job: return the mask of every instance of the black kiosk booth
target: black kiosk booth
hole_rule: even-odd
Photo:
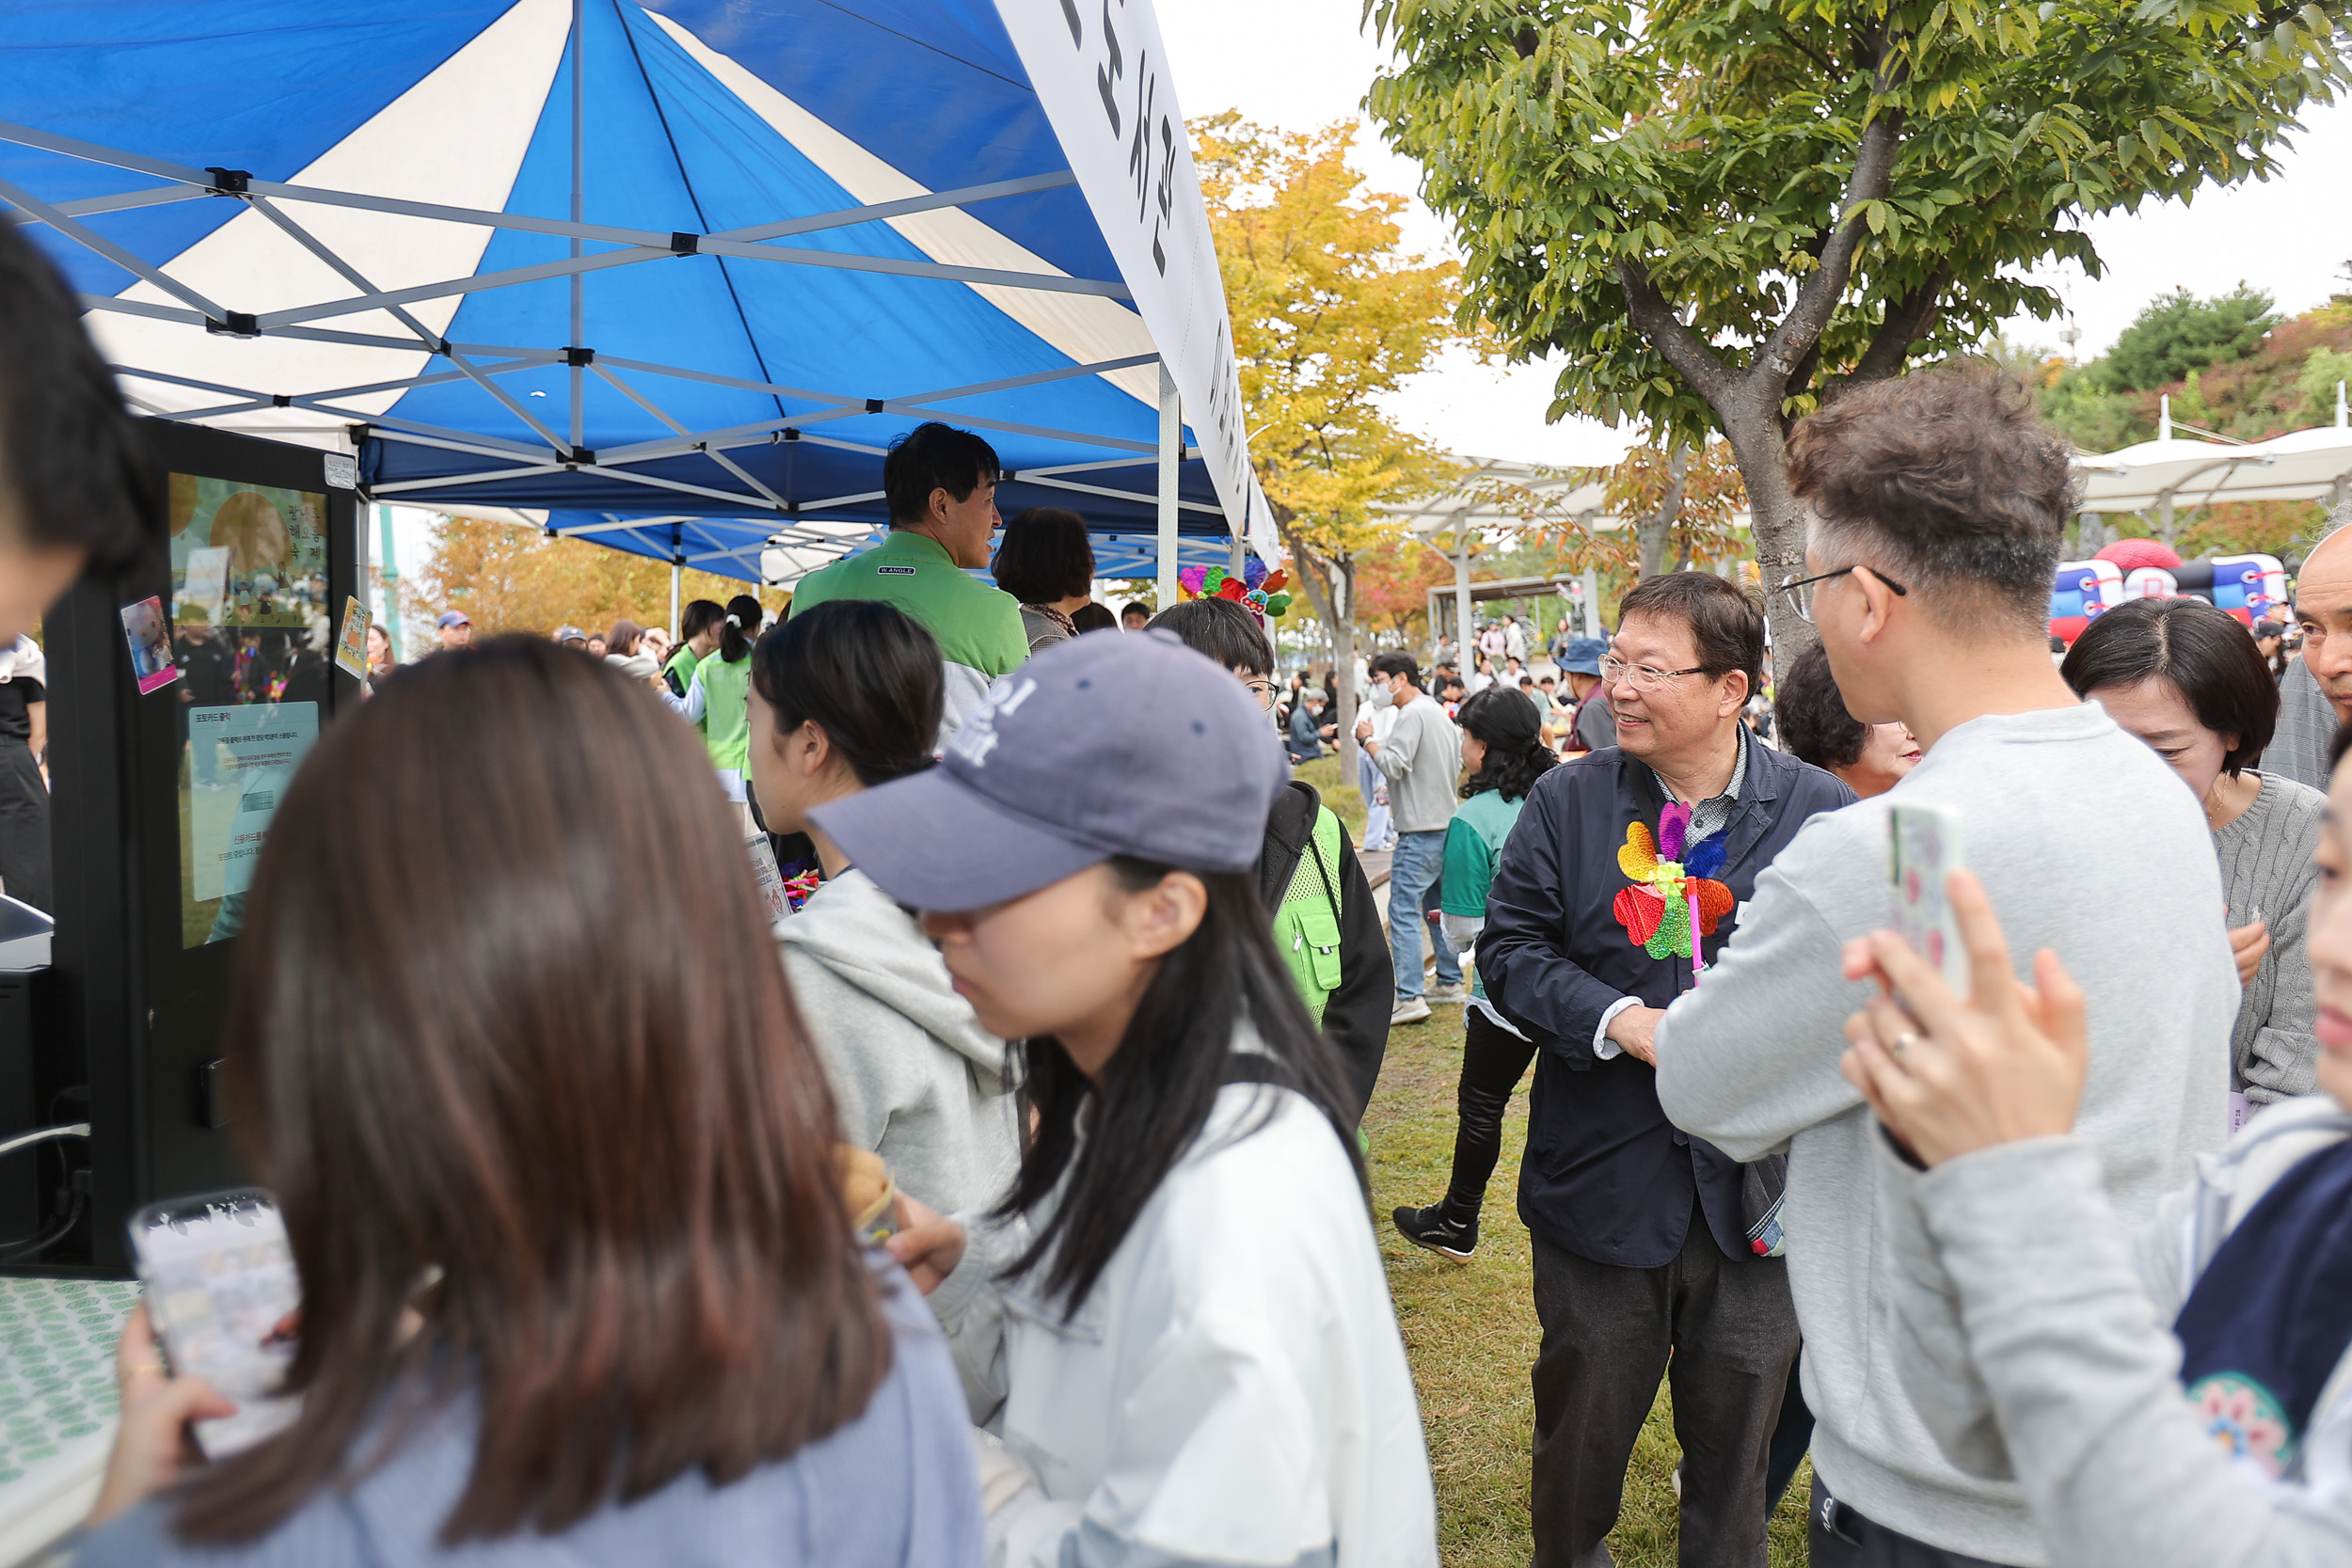
[[[145,1202],[246,1181],[218,1087],[230,961],[255,859],[286,779],[337,711],[360,696],[358,681],[334,664],[334,643],[358,580],[356,468],[343,455],[160,420],[147,426],[170,515],[169,551],[116,582],[81,582],[46,619],[55,929],[48,969],[0,974],[0,1142],[26,1128],[87,1121],[88,1139],[57,1138],[0,1157],[0,1272],[128,1277],[127,1218]]]

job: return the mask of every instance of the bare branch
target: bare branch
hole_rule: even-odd
[[[1883,108],[1863,132],[1843,205],[1841,220],[1821,254],[1820,262],[1800,288],[1794,305],[1756,357],[1755,373],[1772,383],[1772,400],[1775,404],[1801,358],[1817,344],[1849,280],[1852,261],[1867,226],[1860,208],[1885,196],[1900,135],[1900,110]]]
[[[1638,260],[1619,259],[1617,268],[1629,316],[1639,332],[1696,391],[1720,409],[1721,401],[1734,389],[1735,376],[1715,353],[1684,325],[1654,285],[1645,268]]]

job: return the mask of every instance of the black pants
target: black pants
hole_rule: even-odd
[[[1627,1463],[1662,1376],[1669,1382],[1675,1432],[1683,1450],[1678,1560],[1683,1568],[1762,1568],[1765,1559],[1767,1451],[1799,1338],[1784,1259],[1730,1259],[1714,1242],[1695,1201],[1684,1247],[1675,1261],[1651,1269],[1597,1264],[1533,1236],[1535,1307],[1544,1336],[1534,1373],[1534,1425],[1532,1503],[1536,1568],[1567,1568],[1600,1544],[1618,1518]]]
[[[1474,1006],[1465,1006],[1466,1028],[1462,1068],[1457,1093],[1457,1132],[1446,1208],[1454,1218],[1477,1219],[1486,1191],[1500,1156],[1502,1120],[1510,1099],[1534,1059],[1536,1044],[1502,1027]]]
[[[0,738],[0,891],[48,914],[54,912],[48,793],[30,751],[23,740]]]
[[[1872,1521],[1832,1497],[1817,1478],[1813,1484],[1808,1530],[1808,1560],[1810,1568],[1999,1568],[1986,1560],[1926,1544]]]
[[[1801,1388],[1802,1353],[1790,1365],[1779,1417],[1769,1442],[1767,1490],[1768,1514],[1777,1509],[1807,1452],[1815,1422]]]

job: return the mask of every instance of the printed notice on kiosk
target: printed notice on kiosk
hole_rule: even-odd
[[[189,896],[200,903],[245,892],[250,884],[270,819],[297,766],[316,739],[319,705],[313,702],[190,707],[188,713],[190,753],[189,838],[191,852]]]

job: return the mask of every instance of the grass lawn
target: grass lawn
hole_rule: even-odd
[[[1526,1084],[1522,1084],[1505,1124],[1503,1152],[1485,1208],[1478,1256],[1460,1265],[1404,1243],[1387,1218],[1392,1207],[1431,1203],[1444,1195],[1450,1167],[1462,1023],[1460,1007],[1441,1005],[1427,1022],[1392,1028],[1381,1080],[1365,1119],[1377,1228],[1396,1307],[1416,1379],[1437,1490],[1441,1560],[1448,1568],[1526,1568],[1532,1549],[1528,1513],[1532,1410],[1529,1378],[1539,1337],[1532,1303],[1528,1236],[1515,1214],[1514,1191],[1526,1121]],[[1662,1389],[1631,1459],[1620,1521],[1609,1543],[1621,1568],[1673,1568],[1677,1532],[1676,1501],[1668,1481],[1678,1456]],[[1809,1468],[1802,1469],[1770,1527],[1770,1563],[1775,1568],[1804,1564]]]
[[[1340,762],[1337,753],[1330,753],[1314,761],[1294,767],[1294,776],[1311,784],[1346,828],[1350,842],[1360,845],[1365,825],[1364,802],[1353,783],[1341,784]]]

